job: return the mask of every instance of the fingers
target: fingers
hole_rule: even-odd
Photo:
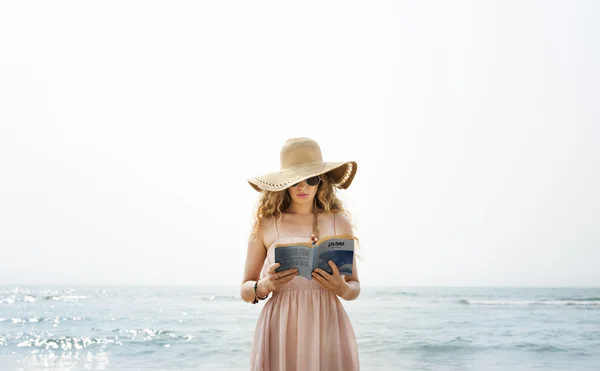
[[[325,271],[319,268],[317,268],[312,272],[312,276],[317,278],[320,281],[324,282],[328,284],[332,284],[335,282],[332,276]]]
[[[329,281],[323,277],[318,273],[314,271],[313,270],[312,276],[322,287],[328,290],[332,290],[334,288],[333,287]]]
[[[331,280],[335,278],[339,278],[340,276],[339,270],[333,261],[329,260],[328,263],[329,265],[332,269],[332,273],[330,274],[322,269],[317,267],[314,271],[318,273],[323,277],[328,280]]]
[[[273,281],[279,280],[290,276],[293,278],[296,274],[297,276],[298,271],[295,267],[290,269],[278,272],[272,272],[268,274],[269,278]]]
[[[295,278],[298,273],[296,272],[291,272],[293,273],[289,273],[284,276],[278,275],[277,277],[273,276],[274,277],[269,277],[274,291],[278,290],[278,289],[286,284],[294,278]]]
[[[267,280],[268,278],[268,284],[271,291],[276,291],[276,290],[290,281],[298,274],[298,268],[292,268],[277,272],[275,270],[280,267],[280,263],[275,263],[270,265],[268,269]]]
[[[278,263],[271,265],[268,270],[268,274],[273,276],[274,277],[276,276],[281,277],[286,276],[290,274],[296,273],[298,270],[297,268],[290,268],[285,270],[277,271],[275,270],[279,267]],[[272,270],[271,267],[275,267]]]
[[[284,284],[292,280],[297,274],[293,273],[295,274],[291,274],[284,277],[279,277],[281,278],[277,279],[277,284],[280,285]]]
[[[268,268],[267,272],[269,273],[278,274],[281,278],[281,276],[286,275],[290,272],[292,273],[297,271],[297,268],[289,268],[289,269],[277,272],[275,270],[281,266],[280,263],[275,263],[271,265]]]
[[[324,270],[320,268],[316,268],[313,272],[314,274],[315,272],[323,278],[328,281],[332,280],[334,278],[333,275],[330,274]]]
[[[336,265],[333,261],[329,260],[328,264],[329,264],[332,269],[333,273],[333,275],[338,276],[340,275],[339,271]]]
[[[295,275],[298,271],[298,269],[296,268],[291,268],[286,270],[278,272],[277,273],[278,277],[282,277],[290,275]]]
[[[337,276],[327,274],[324,270],[317,268],[312,273],[313,279],[317,281],[321,287],[339,296],[343,295],[344,291],[343,286],[344,286],[343,279],[339,274],[339,271]],[[335,264],[332,265],[335,266]]]
[[[275,270],[280,267],[280,263],[273,263],[275,264],[271,264],[268,268],[267,272],[270,273],[275,273]]]

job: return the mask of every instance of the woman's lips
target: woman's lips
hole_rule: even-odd
[[[309,195],[307,194],[300,193],[296,195],[299,197],[306,197]]]

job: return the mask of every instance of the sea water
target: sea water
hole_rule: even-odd
[[[29,370],[247,370],[254,325],[264,302],[254,305],[241,301],[238,287],[154,286],[34,286],[0,285],[0,371]],[[600,289],[579,288],[451,288],[364,287],[357,301],[343,302],[356,331],[362,370],[600,370]]]

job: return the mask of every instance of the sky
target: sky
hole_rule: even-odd
[[[279,169],[279,151],[288,137],[311,137],[320,144],[325,161],[358,161],[358,173],[351,187],[337,193],[351,213],[360,244],[359,278],[364,286],[600,286],[600,107],[598,103],[600,80],[600,5],[595,1],[325,2],[173,2],[139,1],[71,2],[2,2],[0,15],[0,284],[135,284],[238,285],[242,280],[247,240],[258,195],[246,182],[249,177]]]

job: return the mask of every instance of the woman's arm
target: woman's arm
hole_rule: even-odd
[[[344,276],[345,280],[348,285],[346,292],[340,297],[348,301],[355,300],[360,294],[361,289],[360,286],[360,282],[358,277],[358,273],[356,261],[356,258],[354,258],[353,267],[352,272],[353,272],[351,276]]]
[[[261,269],[262,269],[266,256],[266,249],[263,243],[262,232],[262,225],[256,237],[250,236],[247,247],[246,260],[240,292],[241,298],[246,302],[250,303],[255,299],[254,290],[254,284],[258,281],[257,291],[259,296],[263,297],[269,294],[270,292],[266,286],[264,281],[259,281]]]
[[[361,291],[358,270],[356,260],[356,250],[355,248],[353,263],[352,274],[349,276],[344,276],[345,280],[348,284],[348,288],[345,293],[341,297],[347,301],[354,300],[359,296]],[[339,227],[341,232],[349,235],[354,237],[352,226],[350,222],[346,216],[339,214],[336,218],[339,222]]]
[[[294,278],[298,274],[298,270],[295,268],[288,269],[277,272],[275,271],[280,265],[277,263],[271,264],[268,268],[266,276],[259,280],[261,271],[265,261],[267,251],[263,242],[262,232],[259,235],[256,239],[250,238],[248,244],[245,269],[240,294],[244,301],[249,302],[253,302],[255,298],[254,291],[254,284],[257,283],[257,294],[261,297],[265,297],[272,292],[276,291]]]

